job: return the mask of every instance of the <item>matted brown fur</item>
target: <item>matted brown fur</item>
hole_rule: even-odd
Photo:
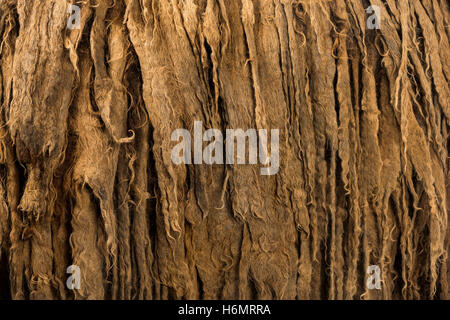
[[[0,299],[449,299],[449,151],[450,9],[447,0],[116,0],[80,1],[58,0],[0,0]],[[180,127],[193,131],[194,121],[202,121],[204,128],[280,129],[280,171],[272,176],[259,175],[260,165],[175,165],[171,160],[171,133]],[[70,290],[65,286],[69,264],[81,267],[81,290]],[[382,289],[370,291],[366,284],[370,264],[381,268]],[[73,3],[81,8],[81,29],[69,30],[67,8]],[[368,5],[380,7],[381,28],[372,30],[366,27]]]

